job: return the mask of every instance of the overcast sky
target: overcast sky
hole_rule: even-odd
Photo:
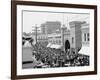
[[[64,24],[69,28],[71,27],[68,26],[68,22],[73,21],[89,21],[89,14],[77,14],[73,13],[75,14],[69,13],[61,13],[47,12],[43,12],[29,11],[31,12],[27,11],[23,11],[23,15],[22,13],[23,17],[23,32],[31,32],[32,30],[32,26],[35,26],[37,23],[38,28],[42,23],[45,23],[47,21],[59,21],[62,23],[60,24]]]

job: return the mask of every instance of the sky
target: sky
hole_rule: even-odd
[[[47,21],[60,21],[62,25],[65,24],[69,30],[70,28],[68,24],[69,22],[74,21],[89,21],[89,14],[84,14],[80,13],[82,14],[77,13],[79,14],[75,13],[66,13],[52,12],[46,12],[32,11],[23,11],[22,16],[23,16],[22,19],[23,28],[23,32],[26,32],[27,33],[32,31],[32,27],[33,29],[36,24],[38,28],[39,27],[41,27],[39,26]]]

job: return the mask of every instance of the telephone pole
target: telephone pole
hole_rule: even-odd
[[[38,33],[36,33],[40,30],[37,29],[40,27],[37,27],[37,23],[34,27],[33,25],[34,29],[35,30],[31,30],[35,32],[35,36],[36,42],[37,44],[37,39]]]

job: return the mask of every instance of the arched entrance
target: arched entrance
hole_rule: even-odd
[[[70,44],[69,40],[66,40],[65,43],[65,50],[71,49],[70,48]]]

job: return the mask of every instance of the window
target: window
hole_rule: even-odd
[[[84,41],[86,41],[86,32],[84,35]]]
[[[52,43],[52,39],[50,42]]]
[[[87,35],[87,40],[90,41],[90,36],[88,32]]]
[[[74,43],[74,38],[72,36],[72,43]]]
[[[57,44],[57,40],[56,39],[55,44]]]
[[[61,44],[61,40],[59,40],[59,44]]]

